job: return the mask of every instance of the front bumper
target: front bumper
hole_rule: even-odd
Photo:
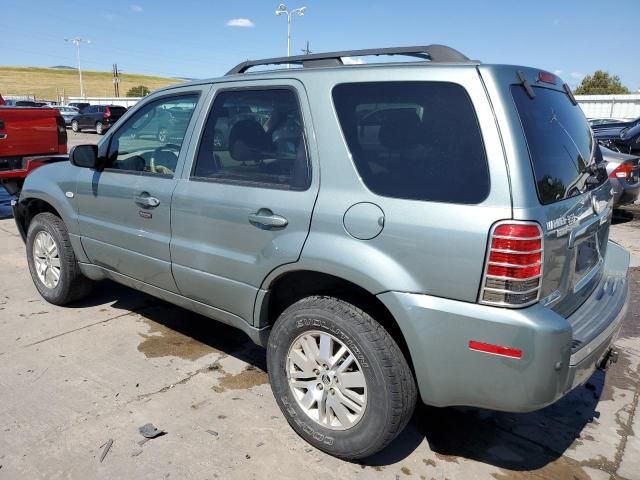
[[[536,410],[552,403],[588,379],[617,337],[627,309],[629,288],[627,278],[629,254],[621,247],[610,241],[600,284],[580,308],[566,319],[539,303],[524,309],[505,309],[410,293],[388,292],[378,296],[398,322],[409,349],[423,403],[439,406],[465,405],[505,411],[522,412]],[[522,350],[522,359],[516,359],[473,351],[468,348],[470,340],[505,346]],[[579,329],[585,322],[591,326],[590,336],[579,343],[574,337],[572,323]],[[597,327],[588,321],[598,315]]]

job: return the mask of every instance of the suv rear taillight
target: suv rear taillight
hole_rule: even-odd
[[[111,111],[109,107],[106,107],[102,118],[107,119],[111,117]]]
[[[66,149],[67,139],[67,135],[66,126],[64,120],[61,116],[56,116],[57,136],[58,145],[64,145]]]
[[[507,307],[522,307],[530,305],[538,301],[540,295],[543,261],[543,233],[539,224],[532,222],[524,222],[510,221],[495,225],[492,230],[480,295],[480,303],[491,305]]]
[[[634,166],[632,162],[624,162],[619,165],[615,170],[613,170],[609,176],[611,178],[615,178],[622,179],[631,180],[634,174]]]

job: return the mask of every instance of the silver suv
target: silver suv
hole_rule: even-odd
[[[612,206],[611,188],[589,125],[566,84],[551,73],[532,68],[481,64],[446,46],[433,46],[342,52],[243,62],[222,78],[177,85],[153,93],[127,112],[97,146],[83,145],[72,150],[69,161],[42,167],[28,177],[14,209],[16,222],[25,239],[29,267],[36,287],[45,299],[61,306],[85,297],[96,280],[111,279],[238,328],[267,349],[268,371],[275,398],[292,428],[308,442],[333,455],[349,459],[367,457],[387,445],[409,421],[418,395],[424,403],[440,406],[463,405],[518,412],[543,408],[586,381],[597,366],[607,364],[628,302],[628,253],[608,239]],[[342,58],[408,54],[418,61],[345,66]],[[297,67],[264,71],[265,64]]]

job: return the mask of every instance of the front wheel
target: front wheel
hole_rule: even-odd
[[[93,282],[83,276],[79,269],[66,227],[60,218],[50,213],[40,213],[34,217],[29,226],[26,241],[28,265],[32,279],[37,289],[44,299],[55,305],[65,305],[81,299],[89,293]]]
[[[314,296],[300,300],[285,310],[276,322],[270,335],[267,350],[268,373],[276,401],[293,429],[308,442],[331,455],[350,460],[368,457],[388,445],[404,428],[412,415],[416,400],[416,389],[413,377],[404,355],[386,330],[365,312],[351,304],[336,298]]]

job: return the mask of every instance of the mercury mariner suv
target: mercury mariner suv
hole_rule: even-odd
[[[427,405],[463,405],[515,412],[539,410],[585,382],[599,365],[607,364],[628,303],[628,252],[608,239],[613,197],[598,144],[569,87],[553,74],[534,68],[484,64],[443,45],[428,46],[340,52],[242,62],[222,78],[169,86],[146,97],[117,121],[98,145],[76,146],[67,160],[45,166],[30,174],[14,207],[15,219],[25,241],[29,268],[37,289],[51,304],[66,305],[88,295],[96,281],[110,279],[241,329],[267,350],[268,373],[275,398],[292,428],[312,445],[346,460],[367,457],[387,445],[407,424],[418,396]],[[345,57],[369,58],[382,55],[409,56],[413,61],[349,65]],[[171,135],[158,136],[158,124],[172,111]]]

